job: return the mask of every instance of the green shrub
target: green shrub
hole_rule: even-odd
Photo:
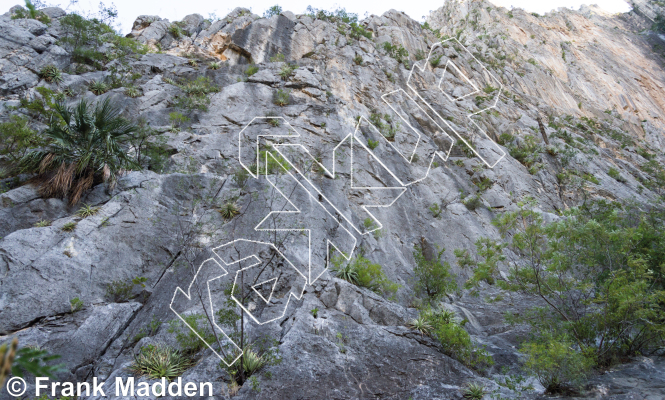
[[[534,166],[539,158],[539,153],[542,152],[542,147],[536,141],[535,137],[531,135],[526,135],[521,145],[508,145],[507,147],[510,155],[528,168]]]
[[[368,39],[372,39],[372,33],[361,26],[356,22],[351,22],[349,25],[350,28],[349,33],[349,37],[352,39],[356,40],[360,40],[361,37],[364,37]]]
[[[357,65],[362,65],[363,61],[363,57],[360,55],[356,55],[353,59],[354,63]]]
[[[178,131],[179,127],[184,124],[190,120],[190,118],[179,112],[173,112],[169,113],[169,120],[171,124],[171,131]]]
[[[414,273],[416,281],[414,289],[417,293],[426,295],[428,300],[432,302],[436,301],[448,293],[457,289],[456,281],[450,271],[450,266],[448,262],[441,262],[440,259],[446,249],[441,249],[435,256],[428,260],[423,253],[423,245],[414,245],[413,255],[416,262],[414,269]]]
[[[480,369],[493,365],[494,362],[492,358],[483,348],[479,347],[472,342],[470,336],[462,326],[454,321],[454,314],[448,310],[442,309],[435,309],[425,308],[419,315],[432,327],[431,334],[440,344],[444,353],[456,359],[471,368]]]
[[[413,319],[408,323],[408,327],[419,332],[421,335],[428,336],[432,334],[433,327],[425,317],[420,314],[417,318]]]
[[[545,225],[541,214],[531,210],[533,202],[519,203],[520,210],[503,214],[494,221],[506,243],[497,243],[486,238],[489,249],[507,246],[512,253],[521,255],[520,259],[498,260],[507,263],[509,273],[505,276],[498,275],[498,267],[486,273],[492,274],[502,288],[542,300],[547,306],[543,308],[533,308],[515,321],[531,324],[537,343],[552,342],[550,336],[571,341],[580,352],[594,361],[596,366],[606,366],[624,358],[638,354],[649,354],[665,347],[665,310],[662,306],[665,296],[665,233],[665,212],[658,210],[642,210],[636,206],[596,200],[565,212],[562,220]],[[496,254],[487,252],[479,257],[492,266]],[[538,350],[535,355],[541,354],[544,350]]]
[[[280,52],[274,56],[270,57],[270,62],[284,62],[285,60],[285,55]]]
[[[376,141],[369,139],[367,139],[367,143],[369,148],[372,150],[374,150],[379,145],[379,141],[377,139]]]
[[[50,17],[41,11],[37,10],[36,6],[29,0],[25,0],[25,5],[27,10],[21,9],[16,10],[11,17],[13,19],[19,19],[28,18],[37,20],[47,25],[51,23]]]
[[[359,286],[368,288],[371,290],[386,296],[393,296],[401,286],[389,280],[383,271],[381,265],[373,263],[362,255],[358,255],[348,262],[342,256],[332,257],[333,268],[332,269],[338,277]]]
[[[11,165],[15,165],[30,151],[45,144],[44,139],[34,130],[30,128],[28,118],[15,115],[11,115],[8,121],[0,123],[0,155],[8,156]]]
[[[264,18],[269,18],[273,16],[279,15],[282,11],[282,7],[278,5],[274,5],[266,10],[264,13]]]
[[[51,221],[42,219],[34,224],[35,227],[46,227],[51,226]]]
[[[220,68],[221,68],[221,63],[216,61],[212,61],[214,62],[210,62],[209,67],[212,70],[216,70]]]
[[[125,90],[125,95],[131,98],[141,97],[141,91],[136,87],[132,85],[129,85]]]
[[[84,304],[83,301],[81,301],[79,297],[76,297],[70,300],[70,307],[71,313],[74,313],[79,311],[83,308]]]
[[[175,39],[179,39],[184,36],[185,36],[185,32],[184,31],[178,22],[174,22],[169,26],[168,31]]]
[[[383,42],[382,47],[388,55],[396,60],[400,63],[404,63],[408,58],[409,54],[407,50],[401,45],[397,46],[394,45],[389,42]]]
[[[259,67],[253,64],[250,64],[244,72],[247,77],[251,76],[255,74],[259,71]]]
[[[472,257],[468,250],[456,249],[454,253],[457,259],[458,265],[462,268],[469,268],[473,270],[472,276],[465,284],[465,288],[477,288],[479,283],[483,281],[491,285],[495,283],[495,276],[498,272],[499,266],[506,259],[503,254],[503,250],[506,246],[502,244],[494,242],[488,238],[480,238],[475,242],[477,258]]]
[[[61,103],[55,105],[55,117],[42,135],[51,142],[47,147],[29,152],[21,159],[21,171],[39,173],[40,194],[47,197],[68,196],[70,204],[77,204],[85,191],[92,187],[96,176],[113,185],[119,172],[138,166],[128,155],[128,149],[132,135],[137,129],[137,125],[120,116],[120,112],[108,99],[97,103],[93,110],[86,100],[81,100],[75,108],[70,108]]]
[[[184,109],[188,111],[198,110],[207,111],[210,100],[207,94],[218,92],[220,90],[209,77],[200,76],[195,79],[182,81],[177,84],[185,96],[178,96],[175,103],[174,102],[175,107]]]
[[[616,180],[620,182],[626,182],[626,179],[622,177],[618,170],[612,167],[608,170],[608,175]]]
[[[167,346],[157,345],[149,345],[141,348],[138,354],[134,356],[134,360],[128,369],[139,376],[146,376],[150,379],[154,380],[164,378],[170,381],[182,375],[193,363],[189,358],[183,355],[177,350]]]
[[[194,354],[206,347],[206,343],[211,344],[216,343],[216,338],[214,334],[211,330],[209,322],[206,316],[202,314],[191,314],[183,317],[184,321],[176,319],[170,321],[167,331],[170,333],[175,334],[175,338],[181,350],[188,355]]]
[[[296,64],[283,64],[281,68],[279,73],[278,73],[282,80],[288,80],[288,79],[294,72],[298,67]]]
[[[466,197],[461,200],[463,205],[469,210],[471,211],[475,210],[480,207],[483,203],[481,197],[477,194],[473,195],[471,195]]]
[[[433,67],[431,68],[436,68],[440,63],[441,59],[443,56],[444,55],[440,55],[436,57],[433,57],[430,61],[430,65]]]
[[[279,106],[285,106],[289,104],[290,102],[290,91],[286,90],[278,89],[273,98],[273,103]]]
[[[565,388],[578,387],[583,383],[584,379],[589,373],[593,363],[593,359],[587,357],[580,351],[575,348],[575,343],[568,338],[556,338],[549,336],[543,336],[537,341],[528,341],[521,346],[520,350],[525,356],[524,370],[536,376],[538,380],[546,389],[547,393],[556,393]]]
[[[117,303],[126,302],[131,298],[132,292],[134,285],[132,281],[113,281],[107,285],[105,296],[109,301],[112,301]]]

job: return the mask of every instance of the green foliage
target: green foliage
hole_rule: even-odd
[[[73,109],[61,103],[55,104],[55,117],[42,135],[51,142],[47,147],[25,153],[20,162],[22,171],[38,173],[40,177],[40,193],[45,197],[68,196],[70,204],[77,204],[83,193],[89,189],[97,176],[110,184],[115,183],[118,172],[137,166],[127,153],[132,134],[137,130],[137,125],[120,116],[120,111],[107,99],[99,102],[93,110],[87,101],[81,100]]]
[[[394,141],[395,136],[401,125],[399,121],[393,122],[392,117],[388,114],[383,115],[375,112],[372,112],[370,115],[369,120],[379,131],[386,139],[390,141]],[[385,120],[387,122],[382,122]]]
[[[40,220],[33,225],[36,227],[46,227],[51,226],[51,221],[47,220]]]
[[[22,19],[26,18],[33,19],[37,20],[47,25],[51,23],[50,17],[41,11],[37,10],[36,6],[29,0],[25,0],[25,5],[27,10],[21,9],[16,10],[11,17],[13,19]]]
[[[456,281],[450,271],[450,266],[448,262],[441,262],[440,259],[445,249],[439,250],[434,259],[428,260],[423,253],[423,246],[416,244],[414,247],[413,255],[416,262],[414,269],[415,281],[415,288],[416,293],[423,294],[427,296],[428,301],[433,302],[437,301],[443,296],[457,289]]]
[[[28,118],[11,114],[8,121],[0,123],[0,155],[8,156],[10,166],[14,166],[30,151],[45,144],[44,139],[34,130],[30,128]]]
[[[170,381],[182,375],[189,367],[193,365],[192,361],[177,350],[167,346],[159,345],[150,345],[142,347],[138,354],[134,356],[134,360],[128,369],[139,376],[146,376],[150,379],[158,379],[165,378]]]
[[[244,168],[239,168],[234,174],[232,179],[236,185],[237,186],[242,189],[245,185],[250,176],[250,173]]]
[[[70,232],[74,230],[76,228],[77,224],[77,223],[72,221],[72,222],[65,223],[61,228],[62,231],[66,232]]]
[[[354,63],[357,65],[362,65],[363,61],[363,57],[360,55],[356,55],[353,59]]]
[[[229,220],[238,215],[240,210],[239,209],[238,205],[234,202],[228,202],[218,209],[219,212],[224,219]]]
[[[279,73],[278,73],[282,80],[288,80],[289,76],[290,78],[294,72],[298,67],[296,64],[293,64],[287,63],[283,65],[282,66]]]
[[[507,260],[509,274],[502,278],[495,268],[490,271],[503,289],[517,292],[543,300],[547,306],[530,310],[521,320],[532,325],[536,341],[569,340],[575,344],[575,350],[592,359],[595,365],[608,365],[622,358],[638,354],[649,354],[665,347],[665,258],[665,227],[663,210],[644,211],[633,205],[597,201],[565,212],[565,219],[545,225],[540,214],[530,209],[534,203],[521,203],[518,211],[505,213],[494,221],[506,243],[501,244],[486,240],[489,250],[505,246],[521,258]],[[494,265],[492,257],[496,258],[496,252],[486,252],[480,255],[484,262]]]
[[[94,207],[88,204],[83,204],[83,206],[78,210],[76,214],[78,217],[85,218],[92,216],[98,213],[100,209],[100,207]]]
[[[278,53],[274,56],[270,57],[270,62],[283,62],[285,61],[285,57],[284,54],[280,52],[281,53]]]
[[[167,332],[175,334],[175,338],[181,350],[188,355],[192,355],[196,353],[200,350],[206,347],[206,343],[214,343],[217,341],[215,335],[211,330],[209,322],[206,316],[202,314],[191,314],[183,317],[184,321],[178,319],[170,320]]]
[[[209,67],[212,70],[216,70],[220,68],[221,68],[221,63],[216,61],[212,61],[214,62],[210,62]]]
[[[4,379],[10,374],[20,377],[30,374],[36,377],[49,377],[54,380],[56,374],[63,371],[63,364],[50,365],[52,361],[61,357],[58,355],[53,355],[44,350],[41,350],[37,347],[27,346],[18,348],[18,339],[14,338],[11,342],[0,345],[0,386],[3,385]]]
[[[315,308],[311,310],[310,311],[314,318],[317,318],[319,309],[318,308],[317,306],[316,308]]]
[[[491,285],[495,283],[495,276],[498,272],[499,264],[505,260],[503,253],[504,245],[493,241],[488,238],[480,238],[475,242],[477,258],[472,257],[468,250],[456,249],[454,253],[457,259],[458,265],[462,268],[473,268],[473,275],[465,284],[465,288],[477,288],[481,281],[485,282]]]
[[[369,139],[367,139],[367,144],[370,149],[373,150],[379,145],[379,141],[377,139],[376,141]]]
[[[76,297],[70,300],[70,309],[72,313],[74,313],[81,310],[83,308],[84,304],[82,300],[81,301],[79,297]]]
[[[661,15],[662,14],[657,14],[654,19],[653,21],[652,27],[651,29],[659,33],[664,34],[665,32],[665,16]]]
[[[361,37],[366,37],[364,38],[371,39],[372,37],[372,33],[361,26],[356,22],[351,22],[349,25],[350,28],[349,33],[349,37],[354,40],[360,40]]]
[[[273,97],[273,103],[279,106],[285,106],[289,104],[290,102],[290,91],[288,90],[278,89],[275,93]]]
[[[482,383],[470,383],[463,389],[463,397],[467,399],[478,400],[482,399],[486,393],[486,389]]]
[[[440,63],[441,59],[443,56],[444,55],[440,55],[436,57],[433,57],[430,61],[430,65],[433,67],[431,68],[436,68]]]
[[[542,150],[542,146],[536,142],[535,136],[530,135],[526,135],[521,143],[518,145],[509,144],[506,146],[511,156],[528,168],[534,166],[539,159]]]
[[[433,203],[429,208],[430,212],[431,212],[433,217],[438,218],[440,217],[443,211],[443,210],[439,205],[438,203]]]
[[[408,327],[419,332],[421,335],[428,336],[432,334],[433,327],[423,315],[419,315],[417,318],[413,319],[408,323]]]
[[[380,264],[373,263],[361,254],[347,262],[342,256],[337,256],[332,258],[333,267],[332,270],[339,278],[359,286],[368,288],[371,290],[386,296],[393,296],[399,290],[400,285],[389,280],[385,274]]]
[[[640,166],[642,170],[651,176],[651,179],[648,179],[641,182],[650,189],[662,195],[665,188],[665,169],[662,164],[655,160],[656,159],[652,159]]]
[[[219,92],[219,87],[209,78],[204,76],[200,76],[195,79],[182,81],[177,84],[185,96],[178,96],[173,106],[190,111],[196,110],[207,111],[210,100],[207,94]]]
[[[467,196],[461,199],[462,204],[469,210],[471,211],[475,210],[480,207],[483,203],[481,198],[478,194],[474,194],[474,195]]]
[[[556,338],[547,334],[536,341],[528,341],[521,346],[520,350],[525,356],[524,370],[534,374],[549,393],[556,393],[567,387],[579,387],[589,372],[594,363],[592,359],[575,348],[575,342],[565,337]]]
[[[141,97],[141,93],[140,89],[133,85],[130,85],[126,87],[125,91],[125,95],[131,98]]]
[[[110,89],[108,85],[103,81],[93,80],[88,85],[89,90],[96,95],[100,95],[105,93],[106,92]]]
[[[176,40],[181,38],[181,37],[185,36],[185,32],[180,25],[179,22],[174,22],[168,27],[168,31]]]
[[[48,82],[58,84],[58,85],[63,82],[62,71],[54,65],[50,64],[43,67],[42,68],[39,73],[40,78],[41,78]]]
[[[471,341],[471,337],[461,325],[454,321],[454,314],[446,309],[434,309],[426,308],[419,314],[424,321],[431,326],[431,336],[437,340],[440,344],[444,353],[456,359],[471,368],[480,369],[493,365],[494,362],[491,356],[482,348],[476,345]]]
[[[189,121],[191,119],[190,118],[183,114],[179,112],[173,112],[169,113],[169,120],[171,124],[171,131],[178,131],[181,125]]]
[[[274,5],[266,10],[264,13],[264,18],[270,18],[273,16],[279,15],[282,11],[282,7],[278,5]]]
[[[244,72],[247,77],[251,76],[255,74],[259,71],[259,67],[258,66],[254,64],[250,64]]]
[[[334,23],[350,24],[358,22],[358,15],[354,13],[349,13],[343,8],[339,8],[333,11],[329,11],[317,9],[310,6],[308,6],[306,10],[306,14],[313,18]]]
[[[384,42],[382,45],[383,50],[391,57],[398,61],[400,63],[404,63],[408,58],[409,54],[407,50],[401,45],[397,46],[392,44],[389,42]]]

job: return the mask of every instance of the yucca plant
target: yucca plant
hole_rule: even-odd
[[[76,228],[77,224],[76,222],[68,222],[61,227],[61,230],[65,232],[70,232],[72,231]]]
[[[54,116],[48,128],[43,132],[43,136],[51,142],[44,148],[27,153],[20,161],[19,166],[22,172],[37,173],[40,195],[47,197],[69,197],[69,203],[73,205],[79,201],[84,192],[91,188],[96,179],[106,182],[112,187],[121,171],[138,166],[128,155],[129,140],[137,129],[137,125],[120,116],[120,111],[107,99],[97,103],[94,110],[89,102],[82,100],[72,109],[60,101],[54,105]]]
[[[102,81],[96,81],[94,80],[90,82],[88,86],[91,92],[92,92],[96,95],[100,95],[109,90],[108,85]]]
[[[250,346],[247,346],[243,352],[241,359],[237,361],[229,367],[224,366],[231,376],[237,381],[238,381],[241,375],[241,371],[244,371],[244,378],[246,379],[266,366],[268,360],[262,355],[253,350]],[[229,353],[227,356],[227,364],[234,360],[237,354]]]
[[[92,216],[98,213],[100,209],[100,207],[94,207],[88,204],[83,204],[83,206],[77,211],[76,215],[82,218],[86,218],[87,217]]]
[[[76,95],[71,87],[65,87],[62,92],[66,97],[73,97]]]
[[[351,283],[356,284],[358,280],[358,272],[356,267],[354,263],[350,262],[343,265],[337,265],[332,268],[338,278],[345,280]]]
[[[192,364],[191,360],[182,354],[177,350],[167,346],[157,345],[150,345],[142,348],[138,355],[135,355],[134,362],[130,365],[129,370],[140,376],[146,376],[151,379],[158,379],[165,378],[170,381],[176,378],[186,371]]]
[[[51,221],[45,220],[42,219],[34,224],[35,227],[47,227],[51,225]]]
[[[219,212],[223,218],[228,220],[233,218],[234,217],[238,214],[239,214],[239,208],[237,204],[233,202],[226,202],[219,210]]]
[[[141,96],[141,92],[140,91],[137,87],[133,86],[128,86],[125,90],[125,95],[129,96],[127,97],[135,98]]]
[[[427,319],[423,316],[419,316],[419,317],[411,320],[408,325],[412,329],[418,331],[421,335],[425,335],[429,336],[433,330],[432,326]]]
[[[48,82],[59,84],[63,82],[63,78],[61,70],[54,65],[50,64],[45,66],[40,70],[39,75],[41,78]]]
[[[219,69],[221,67],[221,63],[219,62],[214,61],[210,63],[209,66],[210,69],[215,70]]]
[[[463,392],[463,397],[469,399],[477,400],[481,400],[484,396],[486,392],[484,386],[480,383],[469,383]]]

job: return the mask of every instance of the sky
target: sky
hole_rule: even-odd
[[[310,3],[316,8],[330,10],[342,7],[351,12],[356,13],[362,18],[366,13],[379,15],[391,9],[402,10],[415,20],[422,21],[429,12],[442,6],[445,0],[419,0],[415,1],[395,0],[368,1],[357,0],[200,0],[102,0],[107,5],[114,3],[118,11],[118,27],[122,33],[128,33],[137,15],[156,15],[174,22],[189,14],[198,13],[208,18],[212,13],[221,18],[238,6],[250,7],[254,14],[262,15],[265,10],[277,3],[284,9],[302,14]],[[512,6],[522,8],[530,12],[544,13],[559,7],[564,7],[578,9],[581,4],[595,3],[605,10],[612,13],[627,12],[630,8],[624,0],[552,0],[546,1],[524,0],[489,0],[494,4],[508,8]],[[97,12],[100,0],[78,0],[77,4],[72,5],[69,0],[40,0],[49,5],[58,5],[71,11],[75,10],[84,13]],[[0,12],[4,13],[15,4],[22,3],[23,0],[0,0]]]

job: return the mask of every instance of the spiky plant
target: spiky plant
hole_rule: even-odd
[[[124,170],[139,167],[128,155],[129,142],[138,125],[120,116],[120,111],[107,99],[97,103],[94,110],[89,102],[82,100],[72,108],[59,101],[54,107],[54,116],[48,128],[43,132],[43,136],[51,142],[47,147],[29,152],[20,160],[19,167],[22,172],[38,173],[40,195],[47,197],[69,197],[70,204],[77,204],[83,193],[91,187],[96,179],[106,182],[112,187],[115,183],[119,173]]]
[[[481,400],[484,396],[486,392],[483,384],[473,382],[475,383],[469,383],[463,392],[463,397],[468,399],[477,400]]]
[[[61,227],[61,230],[65,232],[70,232],[72,231],[76,228],[77,224],[76,222],[68,222]]]
[[[191,360],[182,354],[177,350],[167,346],[157,345],[150,345],[142,348],[138,355],[135,355],[133,362],[128,369],[139,376],[146,376],[151,379],[158,379],[165,378],[170,381],[176,378],[186,371],[192,364]]]
[[[229,220],[239,214],[239,208],[237,204],[233,202],[226,202],[219,210],[219,212],[223,218]]]
[[[196,68],[197,66],[198,68],[198,63],[197,61],[193,59],[189,59],[188,62],[189,65]]]
[[[268,361],[264,355],[260,354],[252,349],[251,346],[246,346],[241,359],[237,361],[229,367],[224,364],[224,367],[237,382],[241,376],[241,372],[244,372],[244,378],[246,379],[260,370],[265,367]],[[227,356],[227,365],[238,356],[230,352]]]
[[[61,70],[54,65],[50,64],[45,66],[40,70],[39,75],[41,78],[48,82],[58,84],[58,85],[63,82],[63,78]]]
[[[109,89],[107,84],[105,83],[106,82],[94,80],[90,82],[88,86],[90,91],[96,95],[100,95],[104,93]]]
[[[88,204],[83,204],[83,206],[77,211],[76,215],[82,218],[86,218],[90,216],[92,216],[98,213],[100,209],[100,207],[94,207]]]
[[[41,220],[34,224],[35,227],[47,227],[51,225],[51,221],[45,220],[41,219],[43,220]]]
[[[358,277],[358,273],[357,268],[355,264],[351,262],[344,265],[336,265],[333,270],[338,278],[345,280],[351,283],[357,283]]]
[[[216,61],[214,61],[210,63],[209,66],[210,69],[215,70],[219,69],[221,67],[221,63]]]
[[[62,92],[66,97],[74,97],[75,95],[74,90],[70,87],[65,87]]]
[[[133,86],[128,86],[125,90],[125,95],[129,96],[127,97],[135,98],[141,96],[141,92],[140,91],[137,87]]]
[[[282,80],[286,80],[292,75],[294,71],[298,68],[297,65],[291,64],[284,64],[281,68],[279,74]]]
[[[431,333],[433,328],[427,319],[423,316],[419,316],[419,317],[411,320],[408,325],[412,329],[418,331],[421,335],[425,335],[429,336]]]
[[[273,99],[273,103],[279,106],[285,106],[289,104],[290,102],[290,91],[286,90],[278,89],[278,90],[274,95]]]
[[[162,81],[168,84],[176,86],[178,84],[172,78],[166,77],[162,77]]]

